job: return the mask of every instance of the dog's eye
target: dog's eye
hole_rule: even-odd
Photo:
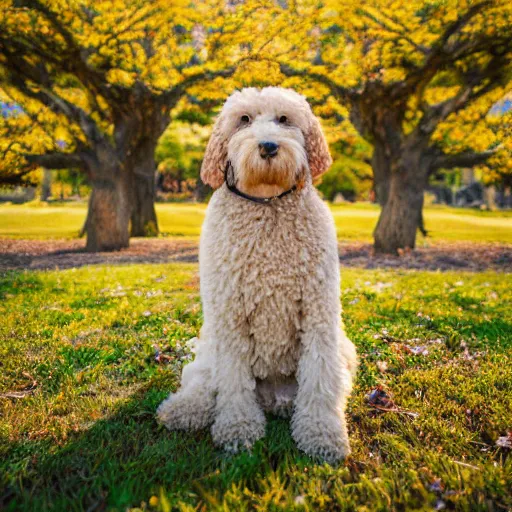
[[[286,124],[288,121],[287,117],[283,115],[279,119],[279,123],[282,124]]]
[[[241,122],[244,123],[249,123],[250,121],[250,117],[248,115],[245,115],[241,116]]]

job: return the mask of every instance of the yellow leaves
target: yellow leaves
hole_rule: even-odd
[[[322,50],[322,57],[325,63],[333,64],[345,61],[346,66],[345,41],[349,39],[353,42],[350,58],[352,69],[345,75],[351,75],[351,83],[358,83],[357,74],[376,79],[379,73],[386,82],[401,81],[410,70],[410,63],[420,66],[425,59],[425,55],[447,27],[463,16],[472,4],[466,1],[456,0],[445,0],[441,2],[426,2],[422,0],[413,0],[406,2],[383,0],[349,0],[335,1],[326,2],[326,8],[317,13],[318,20],[327,28],[326,19],[330,20],[330,27],[339,27],[340,33],[350,37],[333,36],[333,31],[327,29]],[[510,20],[505,13],[512,10],[505,2],[500,2],[500,7],[494,10],[493,5],[489,5],[480,16],[476,17],[466,25],[465,31],[453,35],[449,42],[455,44],[457,38],[462,38],[469,34],[480,34],[510,31]],[[508,19],[509,23],[498,23]],[[476,58],[487,58],[485,54]],[[340,70],[331,70],[340,74]]]
[[[110,83],[123,86],[125,87],[129,87],[133,85],[135,81],[135,76],[133,73],[129,73],[120,69],[114,69],[107,72],[107,78]]]
[[[463,140],[465,138],[466,134],[460,127],[456,127],[451,130],[449,136],[452,142],[459,142]]]
[[[167,77],[161,75],[157,75],[151,82],[151,84],[154,89],[162,91],[170,88],[172,84],[171,83]]]
[[[399,68],[389,68],[384,70],[383,75],[384,81],[387,83],[395,82],[400,81],[405,79],[406,75],[405,71],[403,69]]]
[[[151,1],[137,0],[41,0],[70,32],[80,48],[80,55],[69,52],[65,40],[45,18],[34,10],[18,9],[12,0],[2,0],[10,7],[0,12],[0,28],[12,38],[29,38],[38,47],[51,48],[57,58],[82,58],[86,67],[108,80],[108,86],[131,88],[138,83],[142,89],[159,94],[202,73],[223,70],[238,65],[236,73],[230,78],[206,79],[187,88],[187,92],[197,98],[219,103],[235,88],[276,84],[293,87],[316,101],[315,109],[318,114],[337,121],[325,124],[328,138],[333,142],[343,140],[351,146],[360,143],[353,127],[345,120],[349,112],[321,81],[309,80],[305,77],[282,77],[278,63],[286,63],[298,70],[319,75],[345,88],[364,87],[369,81],[391,83],[403,81],[414,68],[420,68],[443,30],[466,12],[473,3],[468,0],[427,1],[423,0],[339,0],[279,2],[272,0],[246,0],[242,2],[227,2],[223,0],[155,0]],[[495,99],[491,93],[474,105],[451,116],[434,133],[432,140],[456,150],[471,146],[484,149],[510,136],[497,127],[502,121],[486,117],[486,111]],[[52,113],[40,103],[18,94],[15,99],[26,109],[27,116],[16,120],[16,129],[29,128],[30,135],[21,140],[28,145],[50,147],[53,138],[71,146],[76,139],[85,140],[78,125]],[[420,116],[419,103],[435,104],[456,96],[460,91],[460,74],[489,64],[489,54],[480,52],[457,64],[457,69],[437,74],[429,85],[409,104],[404,124],[407,130],[414,129]],[[60,75],[55,87],[59,94],[91,115],[107,136],[112,135],[112,123],[103,118],[111,112],[96,88],[94,97],[79,78]],[[509,30],[512,22],[512,7],[504,0],[493,0],[493,5],[466,27],[463,35],[455,34],[449,44],[460,43],[475,35],[498,36]],[[35,51],[26,61],[51,69],[51,59],[42,60]],[[0,80],[6,80],[0,68]]]
[[[184,77],[188,77],[200,74],[203,70],[203,66],[197,66],[192,66],[185,68],[182,72]]]

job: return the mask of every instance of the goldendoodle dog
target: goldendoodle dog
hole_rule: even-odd
[[[341,317],[339,263],[335,227],[330,212],[313,187],[312,180],[328,169],[332,161],[320,125],[304,97],[291,90],[274,87],[260,89],[248,88],[233,94],[226,102],[217,120],[207,147],[201,171],[202,180],[216,189],[209,203],[200,241],[200,283],[204,320],[199,339],[195,340],[195,360],[184,368],[180,390],[166,399],[158,409],[158,419],[170,429],[201,429],[210,425],[214,442],[232,451],[248,448],[265,434],[265,410],[281,415],[290,414],[292,435],[299,448],[308,454],[333,462],[349,454],[349,443],[344,412],[356,365],[356,351],[344,332]]]

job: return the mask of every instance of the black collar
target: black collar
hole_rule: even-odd
[[[260,204],[269,204],[276,200],[280,199],[288,195],[293,192],[298,188],[295,184],[289,189],[285,191],[278,195],[269,197],[259,197],[250,195],[243,192],[237,188],[235,182],[230,182],[228,174],[230,169],[233,169],[230,161],[228,161],[224,172],[225,176],[225,180],[227,188],[233,193],[247,200]]]

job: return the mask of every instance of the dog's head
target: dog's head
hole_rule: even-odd
[[[287,189],[295,184],[299,186],[303,185],[309,175],[314,178],[326,171],[332,162],[328,147],[318,122],[305,98],[293,90],[274,87],[260,89],[248,88],[233,93],[226,102],[215,124],[212,135],[207,146],[201,170],[201,180],[214,188],[220,187],[224,180],[224,171],[229,160],[232,164],[237,185],[246,190],[262,185],[272,185]]]

